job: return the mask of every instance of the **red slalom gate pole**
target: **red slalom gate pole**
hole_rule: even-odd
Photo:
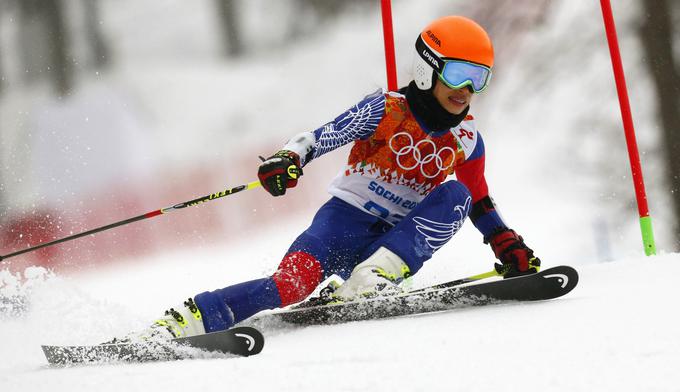
[[[387,86],[389,91],[395,91],[398,89],[394,43],[391,5],[391,0],[381,0],[381,7],[383,30],[387,79]]]
[[[647,199],[636,139],[632,116],[622,62],[618,42],[616,29],[610,0],[600,0],[609,50],[611,58],[626,140],[638,208],[644,251],[647,256],[656,254],[656,250],[651,219],[648,206]]]

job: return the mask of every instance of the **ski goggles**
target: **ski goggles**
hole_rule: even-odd
[[[419,35],[416,45],[416,48],[421,58],[434,68],[440,79],[444,84],[451,88],[458,89],[468,86],[470,86],[475,93],[479,93],[487,87],[491,78],[492,72],[490,68],[486,66],[462,60],[454,59],[444,59],[440,57],[433,51],[429,47]]]
[[[479,93],[487,87],[491,76],[491,70],[487,67],[480,65],[458,60],[448,60],[444,65],[443,71],[439,75],[439,79],[446,85],[451,88],[458,89],[468,86],[472,88],[475,93]]]

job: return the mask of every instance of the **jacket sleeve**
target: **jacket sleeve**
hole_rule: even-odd
[[[297,152],[301,159],[301,164],[303,165],[324,154],[334,150],[358,139],[363,139],[372,135],[385,114],[385,95],[380,90],[364,98],[364,99],[328,123],[311,132],[303,132],[293,137],[282,149]]]
[[[477,145],[466,161],[455,169],[456,178],[467,187],[471,194],[473,204],[470,214],[470,218],[475,226],[485,238],[485,242],[497,229],[507,227],[497,210],[495,204],[489,195],[488,186],[484,175],[485,167],[485,150],[483,140],[480,133],[478,133]]]

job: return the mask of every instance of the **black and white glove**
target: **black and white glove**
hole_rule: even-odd
[[[258,177],[264,189],[274,196],[280,196],[285,194],[287,188],[296,187],[298,179],[303,173],[300,164],[300,158],[297,153],[287,150],[282,150],[267,159],[260,157],[263,161],[258,170]]]

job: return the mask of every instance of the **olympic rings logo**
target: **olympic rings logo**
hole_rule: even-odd
[[[420,171],[423,176],[429,179],[439,176],[441,172],[450,169],[454,162],[455,153],[452,147],[445,147],[437,151],[437,146],[432,140],[424,139],[415,144],[412,136],[406,132],[400,132],[391,137],[388,144],[391,150],[396,156],[396,161],[399,167],[408,171],[420,166]],[[403,147],[395,146],[395,140],[399,137],[405,137],[409,140]],[[427,173],[425,167],[432,162],[434,167],[439,170],[435,173]],[[451,155],[451,161],[445,166],[446,151]],[[431,153],[425,155],[424,150],[428,145],[431,146]]]

